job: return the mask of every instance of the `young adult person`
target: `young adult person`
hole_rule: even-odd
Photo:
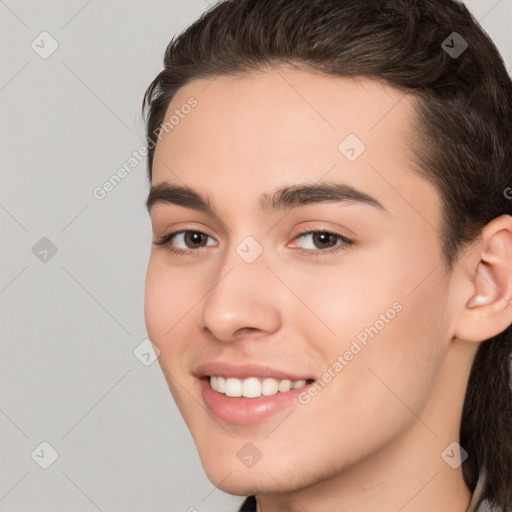
[[[211,481],[227,493],[248,497],[240,510],[340,512],[474,512],[489,504],[500,510],[512,510],[512,397],[509,378],[512,339],[512,83],[496,47],[461,2],[445,0],[229,0],[213,6],[167,46],[163,69],[146,90],[149,183],[148,203],[154,237],[146,278],[145,315],[149,336],[160,351],[159,363]]]

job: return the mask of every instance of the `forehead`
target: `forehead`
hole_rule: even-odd
[[[153,186],[164,182],[179,183],[207,192],[212,198],[226,191],[223,201],[235,200],[228,192],[236,190],[236,201],[248,204],[263,194],[278,187],[305,181],[338,180],[375,196],[390,210],[412,209],[411,201],[416,201],[423,214],[434,222],[439,204],[437,192],[430,183],[413,171],[415,164],[407,139],[415,129],[414,100],[409,94],[377,80],[360,77],[335,77],[281,66],[257,72],[193,80],[179,90],[168,107],[164,122],[174,116],[172,128],[163,132],[155,150],[153,165]],[[193,109],[184,108],[192,99],[197,103]]]
[[[362,77],[336,77],[295,69],[288,66],[280,66],[263,71],[193,80],[179,90],[167,109],[165,120],[172,119],[173,126],[168,133],[163,133],[155,155],[164,149],[178,149],[192,137],[199,150],[216,148],[211,153],[211,158],[229,154],[232,159],[237,156],[246,161],[255,157],[254,152],[262,159],[266,153],[275,155],[275,149],[279,147],[281,154],[292,145],[295,154],[311,154],[313,148],[303,143],[323,141],[322,147],[338,150],[338,144],[349,134],[355,134],[366,144],[382,140],[382,135],[392,132],[396,146],[402,145],[402,138],[409,130],[412,120],[411,100],[404,92],[376,80]],[[186,106],[191,97],[197,101],[197,106],[188,114],[177,117],[181,110],[189,110]],[[235,138],[244,144],[230,144]]]

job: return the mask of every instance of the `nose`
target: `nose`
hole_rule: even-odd
[[[230,343],[249,333],[256,334],[264,333],[268,335],[278,330],[281,322],[281,313],[279,309],[279,292],[277,286],[279,282],[265,264],[264,253],[257,259],[251,263],[244,261],[233,248],[225,259],[221,268],[203,301],[201,318],[202,328],[210,333],[219,341]]]

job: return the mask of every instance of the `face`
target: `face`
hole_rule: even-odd
[[[178,110],[182,114],[167,132],[163,131],[155,151],[152,185],[155,189],[150,209],[154,243],[151,252],[146,281],[145,316],[148,335],[160,351],[159,361],[171,392],[195,442],[206,474],[224,491],[238,495],[297,489],[323,482],[378,456],[409,434],[416,435],[420,415],[430,413],[435,381],[448,346],[448,279],[444,271],[438,228],[441,219],[440,198],[434,186],[413,172],[413,157],[405,142],[413,127],[413,102],[404,93],[371,79],[334,78],[283,67],[249,75],[192,81],[177,92],[167,112],[166,121]],[[204,199],[177,191],[183,186]]]

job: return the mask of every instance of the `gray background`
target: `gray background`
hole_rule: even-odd
[[[162,65],[163,52],[172,35],[184,28],[209,6],[206,0],[110,0],[68,1],[0,0],[1,69],[0,74],[1,134],[0,220],[2,237],[0,289],[2,335],[0,365],[0,424],[2,435],[0,458],[0,511],[76,512],[113,511],[133,512],[166,511],[235,511],[242,499],[221,493],[204,475],[193,442],[175,406],[157,362],[147,365],[147,356],[136,357],[133,350],[147,338],[143,316],[144,282],[151,241],[151,225],[143,204],[148,190],[145,161],[138,164],[102,201],[92,194],[145,143],[140,107],[143,93]],[[474,0],[467,3],[501,50],[509,69],[512,65],[512,0]],[[46,30],[59,46],[47,59],[39,55],[51,49],[52,39],[39,35]],[[46,470],[39,466],[52,462],[51,449],[40,443],[48,442],[59,456]],[[58,250],[53,256],[49,245],[46,236]]]

